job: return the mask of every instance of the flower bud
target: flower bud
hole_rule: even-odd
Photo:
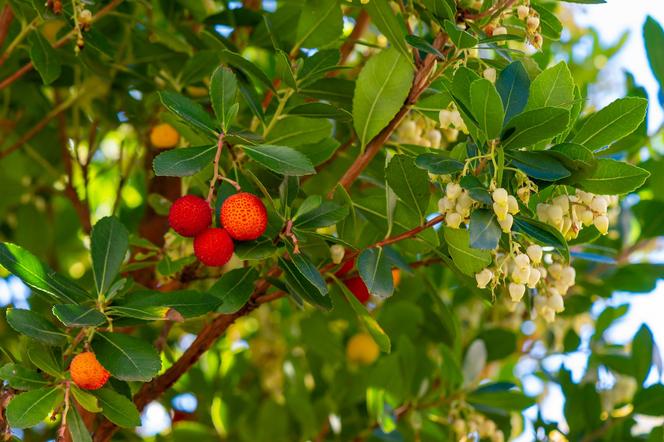
[[[493,191],[492,196],[494,202],[501,204],[507,204],[508,202],[508,195],[507,191],[503,188],[498,188]]]
[[[541,275],[540,271],[534,268],[530,270],[530,273],[527,285],[530,288],[535,288],[539,281],[540,281]]]
[[[530,197],[530,189],[527,187],[522,187],[517,190],[517,195],[521,201],[525,204],[528,204]]]
[[[483,77],[493,83],[495,83],[496,79],[496,70],[493,68],[488,68],[483,71]]]
[[[483,289],[487,287],[487,286],[492,280],[494,276],[492,271],[487,268],[485,268],[480,272],[475,275],[475,277],[477,284],[478,288]]]
[[[528,255],[523,253],[516,255],[514,258],[514,262],[517,268],[525,268],[530,266],[530,259]]]
[[[508,213],[503,220],[499,220],[498,222],[501,227],[501,230],[506,233],[510,232],[512,228],[514,220],[513,215]]]
[[[427,137],[430,143],[430,147],[438,149],[441,145],[442,137],[441,132],[435,129],[432,129],[427,132]]]
[[[509,213],[513,214],[513,215],[518,213],[519,211],[519,207],[518,203],[516,199],[513,195],[509,195],[507,200],[508,208]]]
[[[442,128],[446,128],[451,125],[453,121],[452,116],[452,112],[446,109],[442,109],[439,113],[439,121],[440,125]]]
[[[451,200],[446,196],[442,198],[438,201],[438,203],[439,211],[442,213],[447,212],[453,210],[455,206],[455,201]]]
[[[528,30],[532,32],[536,31],[539,27],[540,23],[540,21],[539,17],[533,16],[527,18],[526,25]]]
[[[598,213],[600,215],[604,215],[607,213],[608,205],[608,201],[605,197],[601,196],[595,196],[592,201],[590,207],[593,211]]]
[[[525,20],[528,16],[530,13],[530,9],[527,5],[522,5],[517,8],[517,14],[520,20]]]
[[[453,200],[454,200],[460,196],[462,192],[462,188],[459,184],[454,182],[451,182],[446,185],[446,195],[448,199]]]
[[[549,298],[547,303],[549,307],[558,313],[562,312],[564,309],[564,303],[563,298],[557,291],[555,292],[550,294]]]
[[[609,225],[609,220],[607,216],[606,215],[602,215],[597,217],[594,219],[594,224],[598,231],[603,235],[607,234],[608,233]]]
[[[460,214],[456,213],[457,212],[447,213],[445,220],[447,226],[451,228],[459,228],[463,220],[463,219]]]
[[[502,26],[498,27],[496,27],[493,31],[493,36],[507,35],[507,33],[508,33],[506,28]]]
[[[515,302],[520,302],[523,297],[525,293],[526,288],[524,284],[520,284],[514,283],[513,282],[509,284],[509,293],[512,301]]]
[[[508,213],[508,208],[507,204],[502,204],[495,202],[493,204],[493,209],[497,217],[498,221],[503,221]]]
[[[338,244],[335,244],[330,247],[330,253],[332,261],[335,264],[339,264],[343,260],[345,253],[345,249],[342,245]]]
[[[532,263],[537,265],[537,264],[541,263],[543,252],[543,251],[542,247],[536,244],[531,244],[533,245],[528,246],[526,250],[526,252]]]

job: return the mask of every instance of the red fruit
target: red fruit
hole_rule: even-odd
[[[352,259],[347,261],[343,263],[339,269],[335,272],[335,276],[340,277],[344,276],[352,270],[355,264],[355,258]]]
[[[362,304],[366,304],[370,298],[370,294],[366,285],[360,277],[358,276],[345,280],[344,283],[353,294]]]
[[[245,192],[240,192],[227,198],[222,205],[221,210],[221,223],[231,237],[237,240],[244,241],[254,240],[261,236],[265,231],[267,226],[267,212],[265,207],[261,200],[255,195]]]
[[[200,197],[192,195],[186,195],[176,200],[172,205],[169,212],[169,223],[172,229],[181,235],[187,237],[194,237],[209,227],[212,221],[212,211],[208,202]]]
[[[99,389],[106,383],[110,376],[110,373],[98,362],[94,353],[90,352],[83,352],[74,357],[70,365],[70,374],[72,379],[77,386],[81,388],[93,390]]]
[[[207,266],[216,267],[222,266],[229,261],[234,251],[234,244],[231,238],[225,230],[221,228],[209,228],[197,236],[194,241],[194,250],[195,254],[200,261]]]

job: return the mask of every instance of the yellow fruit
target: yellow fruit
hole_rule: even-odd
[[[393,285],[396,289],[399,285],[401,277],[401,273],[400,269],[396,268],[392,269],[392,270]]]
[[[153,146],[157,148],[171,148],[176,146],[179,140],[179,134],[170,124],[166,123],[162,123],[153,127],[150,134],[150,141]]]
[[[348,361],[354,363],[362,365],[370,365],[378,358],[380,351],[378,346],[370,335],[366,333],[360,333],[353,336],[348,342],[346,350],[346,354]]]

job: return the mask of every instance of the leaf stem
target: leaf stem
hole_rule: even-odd
[[[223,148],[225,134],[224,134],[223,130],[219,135],[217,143],[217,150],[215,156],[214,163],[214,173],[212,178],[210,184],[208,195],[206,199],[208,203],[211,203],[217,181],[220,179],[219,170],[219,165],[221,153]]]

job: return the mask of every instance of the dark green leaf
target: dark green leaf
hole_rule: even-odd
[[[501,99],[494,85],[488,79],[480,79],[473,82],[470,89],[471,105],[473,114],[478,122],[480,128],[484,133],[489,141],[498,138],[501,131],[504,118],[505,117]]]
[[[474,176],[470,175],[466,175],[461,178],[460,183],[461,187],[467,190],[469,194],[474,200],[488,205],[492,205],[493,200],[491,195],[483,184]]]
[[[132,428],[138,426],[141,422],[139,413],[133,402],[124,396],[107,387],[101,389],[97,390],[93,393],[99,400],[99,404],[102,409],[102,414],[110,421],[122,428]]]
[[[442,175],[446,175],[462,171],[464,166],[463,162],[451,158],[445,154],[423,153],[417,157],[415,162],[416,166],[426,170],[433,174]]]
[[[486,250],[493,250],[497,248],[502,232],[495,215],[491,210],[483,209],[476,209],[471,213],[469,231],[470,245],[472,248]]]
[[[57,378],[62,377],[62,364],[61,362],[62,358],[59,351],[58,351],[53,347],[48,347],[33,341],[29,345],[27,349],[28,357],[35,366],[46,373]]]
[[[430,196],[428,175],[426,171],[417,167],[411,157],[404,155],[395,155],[390,161],[385,170],[385,177],[388,184],[398,197],[409,207],[413,209],[422,218],[425,214],[428,204]]]
[[[422,52],[435,55],[442,60],[445,56],[430,43],[424,39],[418,36],[414,35],[408,35],[404,38],[408,44]]]
[[[448,34],[451,42],[459,49],[466,49],[474,47],[478,44],[478,39],[473,35],[463,30],[458,28],[455,24],[448,20],[444,20],[444,29]]]
[[[92,347],[99,362],[116,378],[128,381],[149,381],[157,374],[161,367],[161,360],[155,348],[149,343],[138,338],[124,334],[114,333],[105,333],[97,332],[92,343]]]
[[[82,289],[66,278],[58,274],[43,263],[36,257],[19,246],[9,243],[0,243],[0,264],[23,281],[27,285],[51,296],[57,301],[64,302],[77,303],[82,300],[91,299],[91,296]]]
[[[71,438],[72,442],[92,442],[91,436],[83,420],[77,411],[76,407],[70,407],[67,416],[67,427],[69,431]]]
[[[156,156],[153,161],[153,169],[156,176],[177,176],[177,177],[194,175],[212,162],[214,158],[217,146],[213,145],[195,147],[181,148],[165,151]]]
[[[294,107],[288,111],[288,115],[293,115],[310,118],[316,118],[333,119],[346,122],[352,120],[352,115],[347,111],[329,104],[321,102],[316,102],[314,103],[305,103]]]
[[[100,326],[106,322],[105,316],[98,310],[93,308],[80,305],[70,304],[61,304],[53,306],[52,310],[53,314],[67,327],[75,327]]]
[[[529,97],[526,109],[528,110],[549,107],[561,107],[566,109],[570,109],[574,102],[574,81],[571,73],[566,63],[562,61],[557,64],[541,72],[531,83]]]
[[[386,298],[392,295],[394,289],[391,265],[390,261],[382,247],[367,249],[361,252],[357,260],[357,266],[359,274],[366,285],[369,293],[382,298]]]
[[[518,391],[504,391],[472,392],[467,396],[467,400],[471,405],[488,407],[497,411],[501,411],[506,414],[510,411],[521,411],[535,404],[535,400]]]
[[[502,135],[503,142],[502,144],[505,149],[516,149],[524,147],[530,147],[539,142],[550,139],[561,133],[566,129],[569,122],[569,112],[563,108],[546,107],[538,109],[527,111],[514,117],[507,123]]]
[[[502,70],[496,81],[496,88],[501,98],[505,112],[504,122],[506,123],[513,117],[521,113],[528,102],[530,81],[528,74],[520,61],[515,61]]]
[[[543,246],[549,246],[554,247],[567,261],[569,258],[569,249],[565,240],[557,229],[549,225],[535,220],[519,215],[515,216],[512,231],[524,234],[537,243]]]
[[[343,20],[343,16],[340,5],[338,0],[306,0],[302,8],[297,28],[296,35],[295,47],[318,48],[316,47],[325,46],[335,41],[342,34]]]
[[[491,252],[486,250],[482,250],[470,247],[470,235],[468,230],[462,229],[455,229],[444,227],[444,237],[448,246],[448,250],[456,266],[466,275],[473,276],[478,272],[490,265],[492,260]]]
[[[17,428],[25,428],[32,427],[44,421],[53,410],[63,399],[64,394],[62,388],[42,388],[22,393],[14,397],[6,408],[6,418],[10,426]]]
[[[660,24],[650,16],[648,16],[644,24],[643,31],[643,36],[648,60],[653,74],[658,81],[660,86],[660,91],[664,90],[664,55],[661,50],[664,45],[664,30]]]
[[[596,167],[592,175],[577,183],[576,186],[586,191],[597,194],[608,195],[624,194],[632,192],[640,188],[649,176],[649,172],[639,167],[623,162],[610,159],[598,159]]]
[[[653,359],[654,341],[653,334],[647,325],[643,324],[639,329],[633,338],[631,358],[635,377],[640,386],[646,380],[651,369]]]
[[[284,272],[285,281],[290,293],[308,301],[308,302],[325,310],[332,310],[332,304],[330,296],[325,296],[311,283],[302,274],[292,261],[281,258],[279,258],[279,264]]]
[[[186,318],[191,318],[203,315],[216,310],[220,302],[217,298],[204,293],[190,290],[182,290],[184,291],[164,292],[140,291],[126,296],[125,303],[120,305],[129,308],[154,307],[158,306],[172,308]]]
[[[634,413],[652,416],[662,416],[664,413],[664,385],[660,384],[656,384],[637,392],[634,398]]]
[[[298,217],[294,224],[298,229],[309,229],[321,227],[326,227],[338,223],[347,217],[349,212],[347,207],[328,201],[323,201],[321,205],[315,209],[299,216]]]
[[[67,335],[59,330],[45,318],[36,312],[29,310],[9,308],[6,312],[6,319],[8,324],[16,331],[29,337],[37,340],[45,344],[58,346],[63,345],[67,342]]]
[[[276,91],[269,77],[257,66],[237,53],[226,50],[222,50],[220,54],[224,62],[234,67],[263,84],[266,88],[271,90],[276,93]]]
[[[381,33],[385,36],[392,46],[396,48],[407,60],[412,56],[406,43],[405,37],[407,33],[404,27],[403,22],[398,15],[394,13],[388,1],[379,0],[375,2],[369,2],[363,7],[367,10],[372,21]]]
[[[254,285],[257,280],[259,275],[255,269],[249,268],[234,269],[224,274],[208,291],[212,295],[220,299],[222,303],[217,311],[226,314],[231,314],[236,312],[242,308],[247,302],[253,293]]]
[[[61,73],[61,58],[46,39],[40,32],[30,32],[28,39],[30,46],[30,58],[35,68],[41,77],[44,84],[48,85],[57,79]]]
[[[30,390],[45,387],[49,382],[35,370],[32,370],[20,365],[12,363],[8,363],[0,368],[0,379],[5,380],[10,387],[19,390]]]
[[[544,181],[557,181],[570,176],[570,171],[566,168],[552,155],[547,151],[509,151],[506,155],[510,160],[511,164],[522,171],[527,175],[533,178]]]
[[[244,145],[243,149],[250,158],[267,168],[275,172],[285,175],[299,176],[304,175],[315,174],[316,172],[312,165],[310,160],[303,154],[289,147],[284,146],[266,145]]]
[[[91,238],[91,246],[92,268],[98,294],[105,294],[114,281],[119,271],[121,265],[127,253],[129,244],[128,232],[122,223],[116,217],[104,217],[97,222],[92,229]]]
[[[216,125],[210,116],[199,104],[188,98],[172,91],[163,91],[159,93],[161,101],[166,108],[180,118],[186,123],[193,128],[201,131],[207,136],[216,139],[218,135]]]
[[[297,116],[288,116],[279,120],[272,130],[265,139],[266,144],[294,147],[299,145],[315,143],[330,136],[332,132],[332,124],[326,119],[322,119],[318,118],[314,119]]]

